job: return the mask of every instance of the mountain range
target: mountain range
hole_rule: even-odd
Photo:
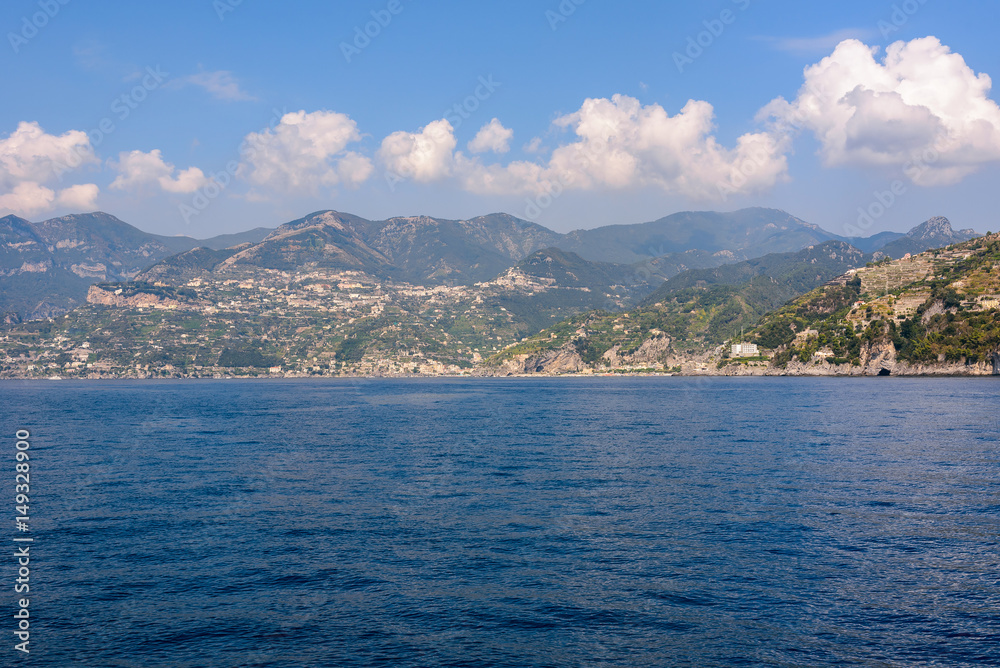
[[[871,257],[846,242],[833,240],[792,253],[779,253],[711,269],[690,270],[666,281],[638,307],[624,312],[590,312],[557,324],[494,356],[490,363],[505,373],[565,372],[603,365],[612,367],[640,364],[662,364],[669,354],[694,353],[717,345],[756,325],[762,316],[792,299],[865,263]]]
[[[794,252],[832,240],[850,243],[861,251],[900,254],[954,243],[976,235],[971,229],[955,233],[945,219],[933,219],[906,235],[885,232],[866,239],[845,239],[779,210],[755,208],[728,213],[684,212],[643,224],[616,225],[562,234],[506,214],[493,214],[465,220],[448,220],[421,216],[372,221],[346,213],[321,211],[272,229],[264,228],[204,240],[148,234],[106,213],[72,215],[35,223],[14,216],[0,217],[0,310],[10,319],[37,319],[65,313],[85,300],[88,287],[94,283],[135,279],[162,280],[257,267],[290,270],[310,267],[360,270],[376,278],[425,285],[471,284],[493,279],[516,267],[529,273],[542,270],[560,272],[560,280],[583,280],[606,292],[619,285],[627,299],[639,300],[655,290],[662,281],[693,268],[712,268],[774,253]],[[547,263],[539,264],[531,258],[540,251],[547,251]],[[600,287],[593,281],[601,275]]]
[[[833,241],[793,254],[779,254],[711,270],[690,271],[666,282],[637,309],[615,313],[586,313],[567,319],[499,352],[486,361],[484,371],[497,375],[663,369],[690,375],[1000,375],[1000,233],[893,260],[886,256],[876,262],[849,245]],[[946,221],[934,220],[908,237],[912,239],[945,231]],[[720,344],[740,341],[743,336],[759,348],[747,350]]]
[[[42,318],[64,313],[84,301],[89,285],[104,281],[129,280],[159,260],[196,247],[223,248],[236,243],[261,241],[271,230],[258,229],[235,235],[225,235],[204,240],[187,237],[167,237],[144,232],[108,214],[99,213],[72,215],[36,223],[11,215],[0,218],[0,312],[28,319]]]

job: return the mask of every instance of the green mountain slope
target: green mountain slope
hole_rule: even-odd
[[[995,234],[901,260],[881,262],[858,270],[834,284],[812,291],[764,318],[753,334],[760,345],[775,351],[773,363],[778,368],[793,368],[802,373],[827,372],[837,365],[855,367],[854,373],[876,374],[971,373],[1000,373],[1000,235]]]
[[[720,268],[688,271],[668,281],[635,310],[618,314],[602,312],[586,314],[549,328],[492,358],[490,363],[511,373],[539,369],[539,359],[565,359],[576,354],[581,365],[596,367],[630,363],[629,358],[644,350],[650,354],[639,354],[638,363],[664,364],[671,356],[703,350],[716,346],[738,334],[742,328],[752,328],[764,314],[811,288],[833,279],[848,269],[864,262],[865,255],[845,242],[830,241],[796,253],[777,254]]]

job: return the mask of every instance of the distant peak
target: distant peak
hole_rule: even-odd
[[[943,238],[951,238],[955,234],[950,222],[946,217],[938,216],[932,218],[911,230],[906,236],[916,240],[921,240]]]

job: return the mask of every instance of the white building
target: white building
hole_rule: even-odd
[[[759,355],[759,349],[757,344],[749,343],[741,343],[739,344],[733,344],[731,355],[733,357],[753,357]]]

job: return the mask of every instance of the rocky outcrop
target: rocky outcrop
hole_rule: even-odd
[[[638,349],[630,353],[622,354],[620,345],[615,346],[604,354],[603,359],[604,365],[611,369],[644,367],[651,368],[664,363],[672,351],[670,338],[662,334],[655,334],[650,338],[645,340]]]
[[[95,285],[90,287],[87,296],[87,302],[91,304],[110,306],[120,308],[151,308],[155,307],[164,308],[177,307],[181,306],[181,301],[153,294],[142,292],[125,297],[121,292],[109,291]]]
[[[864,363],[862,366],[862,375],[874,376],[883,375],[892,375],[897,369],[896,349],[891,342],[877,342],[863,349],[862,359]]]
[[[517,355],[492,371],[492,375],[503,376],[538,374],[552,374],[577,373],[584,370],[587,366],[573,345],[568,345],[561,348],[536,355]]]
[[[71,271],[78,276],[82,278],[92,278],[102,280],[107,280],[108,276],[108,269],[106,265],[102,263],[80,263],[71,265]]]

